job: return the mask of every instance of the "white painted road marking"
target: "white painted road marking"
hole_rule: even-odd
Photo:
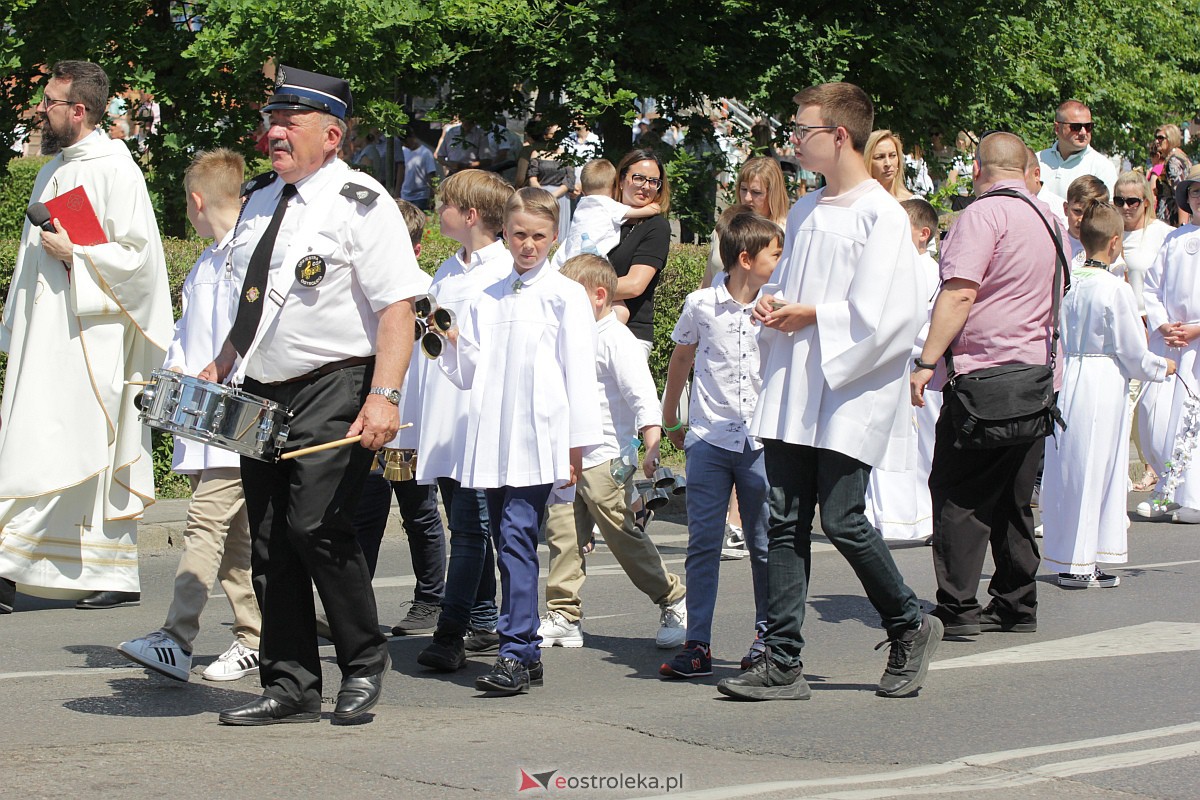
[[[83,667],[71,670],[55,670],[0,673],[0,680],[7,679],[66,676],[84,676],[93,677],[99,675],[109,675],[136,672],[143,673],[149,671],[144,667],[94,668]]]
[[[1066,638],[1034,643],[934,662],[929,668],[935,670],[1053,661],[1143,655],[1156,653],[1181,652],[1200,650],[1200,624],[1157,621]]]

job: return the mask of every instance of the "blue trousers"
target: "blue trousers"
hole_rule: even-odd
[[[490,488],[486,490],[490,529],[494,540],[501,581],[501,604],[497,627],[500,640],[499,656],[515,659],[528,665],[540,660],[538,582],[539,564],[537,552],[538,540],[552,486],[548,484],[539,486]]]

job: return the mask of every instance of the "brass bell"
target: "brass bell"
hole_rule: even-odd
[[[383,476],[386,480],[396,482],[413,480],[415,476],[416,460],[416,451],[411,449],[384,448],[381,452],[379,459],[383,469]]]

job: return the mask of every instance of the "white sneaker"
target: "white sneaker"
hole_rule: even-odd
[[[1178,504],[1172,502],[1165,505],[1159,505],[1153,504],[1150,500],[1146,500],[1139,503],[1136,507],[1135,512],[1138,516],[1151,519],[1161,517],[1180,508]]]
[[[1200,509],[1185,507],[1180,507],[1172,514],[1172,521],[1177,523],[1192,524],[1200,524]]]
[[[1040,524],[1035,527],[1034,532],[1034,538],[1044,538],[1044,525]]]
[[[202,676],[205,680],[216,681],[230,681],[259,673],[259,658],[258,651],[249,648],[236,640],[232,645],[203,671]]]
[[[743,530],[739,527],[727,523],[720,560],[739,560],[744,558],[748,555]]]
[[[189,680],[192,656],[170,637],[160,630],[137,639],[121,643],[116,649],[130,660],[173,679],[184,682]]]
[[[682,646],[686,639],[687,628],[686,595],[673,603],[665,603],[661,605],[660,628],[656,636],[656,646],[665,650]]]
[[[559,646],[566,648],[578,648],[583,646],[583,638],[580,622],[572,622],[560,613],[556,611],[550,611],[542,620],[537,633],[542,638],[539,647],[544,648]]]

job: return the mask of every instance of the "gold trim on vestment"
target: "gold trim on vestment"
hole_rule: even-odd
[[[0,495],[0,500],[19,500],[30,499],[60,493],[64,491],[78,486],[100,475],[110,468],[106,466],[96,472],[81,479],[74,483],[28,495]]]
[[[79,538],[69,539],[49,536],[35,537],[16,531],[9,531],[6,536],[4,542],[0,542],[0,548],[7,548],[6,544],[9,538],[28,542],[36,546],[41,544],[69,546],[73,547],[83,545],[93,549],[102,550],[109,550],[121,552],[136,551],[137,547],[136,542],[128,544],[117,542],[84,542],[82,534]]]
[[[87,251],[81,247],[80,254],[89,264],[94,275],[104,291],[108,295],[144,338],[152,345],[165,353],[167,348],[152,339],[125,308],[117,298],[111,287],[104,278]],[[147,242],[148,247],[151,242]]]

